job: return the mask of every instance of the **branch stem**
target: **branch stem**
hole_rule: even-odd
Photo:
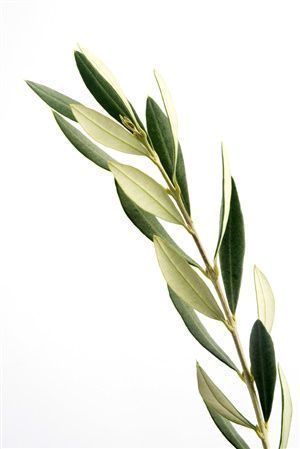
[[[203,247],[194,225],[191,217],[187,211],[182,198],[179,186],[173,183],[169,177],[156,154],[152,154],[151,159],[159,169],[168,186],[170,193],[174,199],[185,221],[186,228],[193,238],[199,252],[205,265],[205,273],[212,283],[223,309],[227,322],[227,327],[231,335],[242,367],[243,379],[247,387],[254,409],[257,421],[257,425],[256,432],[261,440],[263,449],[269,449],[268,432],[267,426],[264,420],[261,407],[258,398],[254,384],[253,378],[247,362],[237,328],[236,318],[232,313],[229,307],[227,299],[222,289],[219,278],[217,267],[211,264]],[[150,145],[150,149],[153,151]]]

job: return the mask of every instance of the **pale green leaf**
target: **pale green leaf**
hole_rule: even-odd
[[[224,320],[223,314],[208,287],[201,278],[182,256],[178,254],[170,244],[163,239],[157,236],[154,236],[154,244],[159,265],[163,275],[168,285],[179,297],[193,308],[211,318],[218,320]]]
[[[274,319],[275,309],[275,302],[273,293],[270,285],[265,275],[261,272],[257,266],[254,266],[254,277],[256,293],[258,317],[262,322],[266,328],[270,334],[272,329]]]
[[[173,246],[175,250],[185,258],[188,262],[190,264],[200,269],[200,265],[193,259],[184,252],[176,243],[167,232],[156,217],[138,206],[135,202],[130,199],[116,182],[116,187],[119,198],[122,206],[125,213],[135,226],[147,237],[152,241],[155,234],[165,239]]]
[[[281,433],[280,438],[279,449],[285,449],[287,448],[290,431],[291,424],[293,411],[292,401],[290,392],[288,384],[284,374],[280,366],[278,366],[278,370],[281,388],[282,405],[281,426]]]
[[[217,258],[218,254],[223,238],[227,225],[229,215],[230,211],[231,195],[232,184],[230,171],[228,157],[222,143],[222,179],[222,198],[220,218],[220,225],[218,241],[215,253],[215,261]]]
[[[130,133],[120,125],[108,117],[94,110],[78,104],[71,105],[71,109],[77,121],[87,133],[91,137],[98,142],[113,149],[126,153],[140,155],[145,155],[147,151],[140,141],[132,134]]]
[[[248,421],[236,408],[229,400],[224,394],[213,382],[210,378],[200,366],[197,362],[197,373],[198,385],[199,391],[204,401],[207,406],[213,409],[222,416],[230,421],[243,426],[250,428],[256,427]]]
[[[109,163],[109,167],[117,182],[128,197],[140,207],[150,213],[169,222],[177,224],[183,224],[182,217],[164,188],[152,178],[136,168],[128,165],[117,163],[116,161]]]
[[[130,103],[123,92],[117,80],[108,67],[98,58],[91,52],[87,49],[79,45],[79,48],[81,52],[94,67],[99,73],[113,88],[119,96],[130,113],[131,117],[135,123],[137,123],[135,114]]]
[[[168,88],[163,78],[159,72],[155,69],[154,73],[164,104],[165,110],[167,114],[171,129],[173,137],[174,155],[173,159],[174,161],[173,176],[176,172],[177,159],[178,151],[178,125],[176,113],[173,104],[171,96]]]

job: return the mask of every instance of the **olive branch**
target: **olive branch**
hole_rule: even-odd
[[[154,74],[164,105],[165,113],[151,97],[147,98],[145,127],[116,80],[106,66],[85,49],[80,48],[75,54],[76,63],[84,83],[96,100],[112,118],[85,106],[73,99],[43,85],[27,81],[28,85],[52,108],[55,119],[62,132],[77,150],[97,165],[113,174],[118,196],[125,213],[137,228],[153,242],[160,268],[168,286],[170,298],[189,331],[200,344],[229,368],[235,371],[247,389],[254,409],[256,422],[253,423],[244,416],[218,387],[197,362],[197,375],[199,392],[216,426],[233,446],[239,449],[250,448],[231,423],[243,426],[256,433],[264,449],[269,449],[269,420],[272,409],[277,369],[279,375],[282,399],[282,413],[279,449],[287,448],[292,416],[292,403],[288,385],[282,369],[276,366],[275,353],[271,335],[275,308],[274,295],[266,276],[255,266],[254,271],[258,316],[252,328],[249,349],[251,369],[239,336],[236,313],[242,276],[245,243],[243,218],[236,186],[230,172],[227,155],[222,145],[222,166],[223,178],[219,236],[212,262],[202,244],[192,219],[184,161],[178,138],[177,118],[168,89],[162,76],[156,70]],[[134,155],[147,157],[157,168],[162,176],[165,186],[159,183],[148,175],[135,167],[120,163],[100,148],[94,141],[115,150]],[[240,362],[240,369],[209,334],[196,312],[222,323],[231,336]],[[183,251],[164,228],[158,218],[184,227],[193,239],[201,257],[200,264]],[[83,129],[83,133],[62,116],[77,123]]]

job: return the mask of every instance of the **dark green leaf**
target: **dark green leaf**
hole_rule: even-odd
[[[181,191],[182,198],[187,211],[189,214],[191,213],[189,197],[188,185],[187,183],[185,167],[183,156],[180,143],[179,142],[178,147],[177,163],[176,168],[176,178]]]
[[[235,313],[238,300],[242,276],[245,247],[244,225],[243,218],[236,186],[232,177],[232,188],[230,206],[230,210],[226,228],[222,241],[219,254],[221,271],[225,289],[231,311]]]
[[[209,412],[215,424],[227,440],[237,449],[250,449],[248,445],[247,444],[238,433],[230,422],[230,421],[223,417],[214,410],[213,408],[206,405]]]
[[[267,422],[271,414],[276,378],[276,366],[274,346],[270,335],[261,321],[257,320],[254,324],[251,332],[250,341],[250,352],[251,368],[256,384],[265,420]]]
[[[111,85],[97,70],[84,54],[78,51],[75,51],[75,58],[78,69],[84,82],[91,93],[103,108],[114,118],[121,123],[120,115],[124,116],[131,117],[131,114],[116,91]]]
[[[114,160],[96,145],[92,142],[83,134],[76,128],[67,121],[65,119],[55,112],[53,112],[56,121],[62,131],[69,141],[73,144],[76,149],[86,157],[99,166],[109,171],[108,161]]]
[[[173,175],[174,165],[174,146],[173,137],[168,118],[167,117],[155,101],[149,96],[147,100],[146,112],[147,130],[154,148],[159,157],[162,164],[171,179]],[[177,181],[181,190],[182,196],[185,206],[190,214],[190,207],[188,190],[183,157],[180,145],[179,143],[178,150],[176,174]]]
[[[53,109],[65,116],[75,121],[76,120],[70,108],[70,104],[74,104],[78,103],[77,101],[56,91],[41,84],[35,83],[31,81],[25,81],[31,89],[44,101]]]
[[[177,294],[168,286],[170,297],[174,305],[181,317],[185,324],[187,328],[197,341],[206,349],[217,358],[228,366],[234,370],[238,372],[238,369],[234,363],[212,338],[209,334],[206,329],[203,325],[192,307],[185,302],[181,300]]]
[[[156,235],[161,237],[168,241],[177,251],[180,254],[192,265],[196,267],[200,267],[197,263],[183,252],[180,247],[179,247],[165,230],[156,217],[142,209],[128,197],[116,182],[116,187],[119,198],[124,211],[128,217],[139,230],[148,238],[153,241],[153,236]]]

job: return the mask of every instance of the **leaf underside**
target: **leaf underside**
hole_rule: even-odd
[[[168,288],[170,297],[176,309],[180,315],[188,330],[200,344],[218,359],[229,367],[238,372],[238,369],[234,363],[229,357],[212,338],[202,323],[192,307],[182,300],[180,298],[169,286]]]
[[[219,251],[222,241],[226,228],[230,209],[231,195],[232,177],[231,179],[228,157],[223,145],[222,146],[222,196],[220,216],[220,223],[218,241],[214,257],[215,263],[219,255]]]
[[[266,422],[268,421],[271,413],[273,401],[276,378],[276,366],[274,346],[270,335],[261,321],[257,320],[254,324],[251,332],[250,341],[250,350],[251,370],[253,374],[257,388],[264,417]]]
[[[187,260],[189,264],[199,268],[199,264],[190,257],[177,245],[154,215],[149,213],[142,209],[133,201],[129,198],[118,184],[119,183],[115,182],[118,195],[121,204],[124,211],[127,216],[138,229],[148,238],[152,241],[155,234],[169,242],[179,254]]]
[[[145,155],[146,149],[138,139],[121,125],[117,123],[109,117],[83,105],[76,104],[71,106],[72,111],[77,121],[89,136],[101,144],[111,148],[125,153],[141,155]]]
[[[183,224],[182,218],[177,209],[164,188],[152,178],[137,168],[114,161],[109,163],[109,167],[118,183],[124,191],[128,197],[132,199],[139,207],[154,215],[172,223],[179,224]]]
[[[235,314],[238,301],[242,277],[245,248],[245,239],[243,218],[236,186],[233,178],[231,178],[232,184],[230,205],[230,209],[226,229],[221,244],[219,253],[220,261],[220,266],[224,285],[230,308],[233,314]]]
[[[275,301],[273,293],[270,285],[265,275],[255,265],[254,270],[254,277],[256,294],[258,318],[262,321],[268,332],[271,333],[272,328],[274,320],[275,308]]]
[[[291,396],[288,384],[284,374],[280,366],[278,366],[278,370],[280,382],[281,390],[282,407],[281,422],[281,429],[280,438],[279,449],[285,449],[287,448],[292,418],[293,409]]]
[[[197,362],[197,374],[198,386],[199,392],[203,399],[206,405],[214,410],[223,417],[233,422],[242,426],[250,428],[254,428],[253,424],[250,423],[236,408],[231,402],[224,394],[214,383],[201,366]]]
[[[198,274],[191,267],[184,258],[177,253],[168,242],[157,236],[154,236],[154,244],[159,265],[165,279],[170,288],[184,301],[199,312],[213,319],[219,320],[223,320],[224,316],[208,287]]]

